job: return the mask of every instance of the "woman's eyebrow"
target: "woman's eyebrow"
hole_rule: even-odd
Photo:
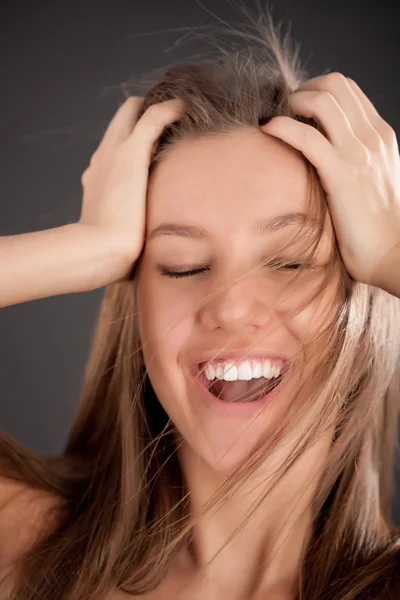
[[[310,216],[305,213],[294,212],[276,216],[270,219],[257,220],[250,229],[250,233],[256,235],[264,235],[284,228],[291,225],[298,225],[303,224],[307,220],[312,223],[317,222]],[[147,241],[163,235],[175,235],[196,240],[210,237],[210,233],[203,227],[173,223],[164,223],[154,228],[147,237]]]

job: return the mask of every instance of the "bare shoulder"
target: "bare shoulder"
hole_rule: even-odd
[[[32,489],[25,485],[0,476],[0,576],[8,571],[16,560],[53,526],[55,513],[53,509],[60,505],[60,501],[56,498],[39,490]]]

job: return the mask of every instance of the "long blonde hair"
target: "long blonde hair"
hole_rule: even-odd
[[[55,526],[21,557],[18,563],[18,584],[11,598],[21,600],[85,600],[90,597],[101,598],[114,587],[135,594],[150,592],[161,583],[178,552],[192,539],[194,517],[189,510],[189,493],[177,457],[174,427],[158,400],[142,362],[135,298],[135,270],[130,280],[109,285],[105,291],[85,375],[79,407],[63,454],[55,457],[38,456],[4,433],[0,437],[1,475],[60,499],[55,508]],[[381,290],[355,282],[348,276],[335,243],[321,290],[338,274],[337,294],[325,328],[317,335],[318,362],[291,404],[281,431],[296,431],[296,443],[288,459],[261,496],[255,510],[288,469],[328,426],[334,424],[335,435],[313,505],[313,535],[303,561],[296,598],[311,600],[359,600],[369,595],[377,599],[400,596],[399,535],[390,523],[390,503],[399,396],[400,301]],[[215,42],[217,54],[200,60],[165,67],[146,92],[142,113],[152,104],[178,96],[186,100],[185,116],[165,129],[153,150],[149,174],[178,139],[225,133],[244,127],[257,127],[263,118],[278,115],[289,115],[318,128],[314,120],[297,117],[290,110],[287,97],[308,77],[299,65],[298,52],[291,49],[288,36],[283,38],[268,12],[260,11],[256,18],[242,8],[250,24],[230,32],[245,44],[234,47]],[[214,509],[266,458],[265,448],[254,453],[225,483],[204,510]],[[320,222],[313,248],[317,247],[327,209],[325,197],[314,167],[305,158],[310,180],[310,211]],[[267,452],[280,452],[286,437],[278,434]]]

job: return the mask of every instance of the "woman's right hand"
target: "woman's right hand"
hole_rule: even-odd
[[[148,173],[153,146],[165,127],[180,118],[184,111],[184,102],[180,99],[174,99],[151,105],[138,120],[138,116],[144,99],[138,96],[131,96],[119,108],[110,123],[99,146],[91,158],[90,165],[83,173],[81,179],[84,192],[79,223],[96,228],[97,233],[104,234],[105,244],[111,243],[115,260],[122,262],[109,272],[123,272],[122,279],[130,273],[133,264],[140,255],[144,242]],[[120,253],[115,251],[115,247],[120,248]]]
[[[184,102],[177,98],[150,106],[138,120],[143,99],[139,97],[129,97],[118,110],[110,123],[98,148],[93,155],[89,166],[84,172],[81,179],[84,191],[80,218],[78,222],[46,230],[0,237],[0,307],[55,295],[89,291],[128,278],[143,247],[145,236],[148,174],[153,146],[162,133],[164,127],[178,120],[184,113]]]

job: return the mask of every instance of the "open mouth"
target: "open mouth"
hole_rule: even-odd
[[[283,372],[277,377],[268,378],[262,377],[249,380],[244,380],[228,381],[216,379],[209,381],[202,370],[205,363],[198,365],[199,371],[196,376],[204,387],[215,397],[226,403],[249,403],[257,401],[266,396],[279,386],[283,378]]]

